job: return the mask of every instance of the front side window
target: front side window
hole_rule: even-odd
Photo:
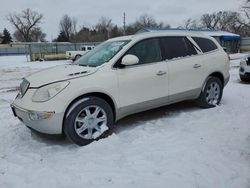
[[[192,37],[193,39],[198,45],[204,53],[207,52],[215,50],[218,48],[215,43],[211,40],[206,38],[194,37]]]
[[[99,45],[95,48],[87,53],[78,60],[75,63],[82,66],[92,66],[94,67],[99,66],[107,62],[113,58],[129,41],[130,40],[125,40],[121,41],[108,41],[103,43]]]
[[[170,60],[175,58],[179,58],[189,56],[196,55],[197,53],[195,49],[189,40],[185,37],[164,37],[160,39],[163,47],[164,55],[164,59]]]
[[[137,56],[139,59],[139,64],[144,64],[156,62],[162,61],[161,51],[159,43],[159,39],[154,38],[152,39],[148,39],[141,41],[133,46],[126,54],[129,54]]]

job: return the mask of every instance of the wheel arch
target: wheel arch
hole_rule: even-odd
[[[214,77],[218,78],[221,82],[223,87],[224,87],[224,83],[225,83],[223,74],[220,72],[212,72],[214,73],[209,74],[203,83],[201,92],[203,92],[205,88],[207,81],[209,78]]]
[[[216,78],[220,79],[221,82],[224,87],[224,82],[225,80],[223,74],[220,72],[215,72],[211,74],[210,73],[209,77],[218,77]]]

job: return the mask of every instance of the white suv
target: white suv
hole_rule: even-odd
[[[25,125],[40,132],[50,134],[65,134],[71,140],[79,145],[85,145],[93,141],[106,136],[111,132],[115,122],[125,116],[150,109],[181,101],[195,99],[201,107],[213,107],[220,103],[224,87],[229,79],[229,61],[227,55],[215,39],[195,32],[173,31],[164,31],[138,34],[111,39],[96,47],[73,64],[58,66],[36,73],[25,78],[20,86],[20,92],[11,106],[14,113]]]
[[[245,57],[241,60],[240,65],[240,67],[239,71],[240,79],[245,82],[250,81],[250,55],[249,55]]]

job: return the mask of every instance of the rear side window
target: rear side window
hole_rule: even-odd
[[[193,39],[199,46],[204,53],[207,52],[209,52],[217,49],[218,48],[215,43],[211,40],[206,38],[192,37]]]
[[[152,38],[154,39],[149,39],[141,41],[131,48],[126,54],[130,54],[135,55],[139,58],[139,64],[143,64],[157,62],[162,61],[161,51],[159,43],[159,40],[156,38]]]
[[[185,37],[163,37],[165,38],[161,38],[161,42],[163,49],[164,55],[164,59],[170,60],[176,58],[184,57],[189,56],[196,55],[197,53],[195,49],[189,40]]]

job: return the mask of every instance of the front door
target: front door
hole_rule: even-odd
[[[133,46],[126,54],[131,54],[135,55],[140,59],[138,64],[117,69],[117,74],[119,85],[119,97],[120,95],[119,105],[124,113],[129,113],[136,112],[148,109],[154,107],[158,106],[163,103],[168,101],[168,76],[166,62],[162,58],[161,51],[159,43],[159,39],[155,38],[141,41]]]

